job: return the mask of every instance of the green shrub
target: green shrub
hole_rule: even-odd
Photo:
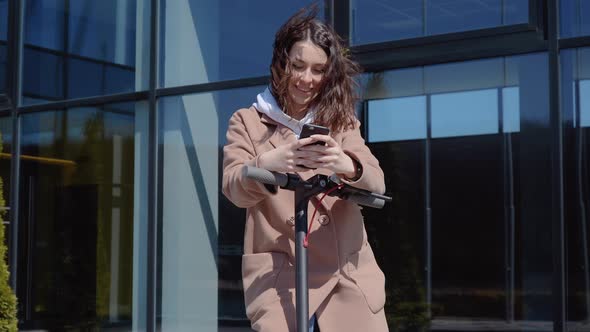
[[[0,214],[0,332],[9,331],[17,331],[17,307],[16,309],[17,299],[8,283],[9,277],[8,267],[6,261],[7,249],[5,239],[5,228],[3,222],[5,215],[4,210]],[[3,182],[1,177],[0,179],[0,207],[6,206],[3,193]],[[2,152],[2,142],[0,138],[0,152]]]

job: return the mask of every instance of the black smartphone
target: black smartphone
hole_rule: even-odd
[[[299,138],[300,139],[306,138],[311,136],[312,135],[316,134],[325,135],[329,135],[330,131],[329,128],[323,126],[311,124],[304,124],[301,132]],[[318,141],[311,144],[325,145],[325,142],[321,141]]]
[[[315,134],[328,135],[330,132],[329,128],[318,125],[310,124],[304,124],[301,132],[299,136],[299,139],[310,137],[310,136]],[[317,141],[311,144],[323,145],[327,144],[325,142],[321,141]],[[314,168],[310,168],[306,166],[302,165],[298,165],[298,166],[310,169],[316,169]]]

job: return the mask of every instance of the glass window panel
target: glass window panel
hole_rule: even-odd
[[[371,100],[368,103],[368,142],[377,142],[394,141],[416,139],[423,139],[427,137],[426,124],[426,98],[423,96],[407,97],[391,99]]]
[[[25,42],[23,65],[23,91],[24,103],[33,99],[40,100],[59,100],[138,91],[147,89],[149,74],[149,39],[150,2],[146,0],[71,1],[57,0],[46,1],[30,0],[26,2],[26,13],[24,22]],[[40,66],[39,60],[51,62]]]
[[[7,40],[8,18],[8,0],[0,0],[0,23],[0,36],[0,41],[5,41]]]
[[[375,43],[441,34],[524,23],[528,23],[528,0],[428,0],[424,1],[396,0],[383,1],[379,0],[362,1],[354,0],[351,3],[351,43],[355,45]]]
[[[7,47],[0,42],[0,94],[5,93],[7,86]]]
[[[590,80],[583,80],[579,82],[579,94],[580,98],[579,102],[580,106],[580,123],[582,127],[590,127]]]
[[[140,219],[146,209],[140,189],[145,185],[146,142],[144,120],[147,116],[147,103],[140,102],[78,108],[22,115],[21,158],[20,166],[21,188],[20,221],[23,228],[19,242],[19,252],[29,254],[19,256],[19,303],[22,309],[23,327],[50,330],[63,329],[65,325],[72,330],[110,330],[114,329],[141,330],[144,307],[145,271],[145,248],[145,219]]]
[[[63,58],[54,54],[29,48],[24,48],[23,62],[27,65],[23,67],[23,96],[44,100],[59,100],[64,98],[64,77],[63,79],[64,65]],[[27,98],[22,101],[26,102]]]
[[[25,21],[30,23],[24,25],[24,41],[25,45],[31,45],[56,50],[64,50],[65,40],[64,34],[66,15],[65,0],[28,0],[23,2],[25,3]]]
[[[576,64],[577,70],[573,73],[581,80],[590,79],[590,62],[584,61],[578,61],[577,66]],[[589,58],[590,56],[590,48],[580,48],[582,49],[577,49],[577,54],[578,58],[583,59]]]
[[[198,325],[200,331],[218,331],[218,326],[233,321],[246,321],[241,278],[241,260],[246,210],[237,208],[221,194],[222,149],[229,119],[233,112],[240,108],[249,107],[264,87],[256,87],[162,98],[159,102],[162,160],[161,230],[162,244],[158,269],[161,292],[158,307],[162,314],[161,331],[174,331],[191,330]]]
[[[426,258],[425,250],[427,242],[425,238],[426,226],[424,221],[426,216],[424,187],[425,179],[425,140],[413,140],[382,143],[372,143],[368,145],[374,155],[378,158],[381,168],[386,172],[385,183],[389,195],[393,197],[393,201],[387,204],[381,209],[364,208],[362,212],[364,217],[367,236],[379,265],[386,277],[386,293],[387,297],[385,311],[390,329],[402,331],[427,331],[429,323],[427,297],[427,280],[425,272]]]
[[[303,7],[315,1],[307,0],[282,2],[267,0],[254,2],[226,0],[193,0],[175,1],[163,1],[161,17],[162,40],[160,52],[160,85],[165,87],[268,75],[275,33],[287,18]],[[319,18],[324,17],[323,2],[320,2]]]
[[[564,175],[564,216],[566,235],[566,258],[568,263],[566,272],[567,298],[567,314],[569,330],[581,330],[586,325],[590,315],[590,254],[588,240],[590,201],[589,173],[590,165],[589,153],[590,143],[590,131],[589,110],[590,84],[584,71],[590,66],[590,48],[562,50],[560,56],[561,68],[562,109],[564,121],[563,149]]]
[[[5,93],[7,87],[6,83],[7,83],[7,39],[8,17],[8,0],[0,0],[0,94]]]
[[[499,128],[498,119],[498,90],[494,89],[431,95],[432,110],[432,137],[448,137],[470,135],[477,135],[497,133]]]
[[[447,312],[460,317],[474,317],[501,318],[505,312],[504,308],[506,293],[504,286],[504,251],[502,245],[505,240],[502,203],[503,198],[502,173],[502,141],[500,135],[461,137],[433,140],[431,157],[432,181],[431,187],[433,220],[432,227],[432,254],[433,310],[437,316],[444,316]],[[472,307],[473,303],[477,303],[477,308]]]
[[[424,77],[422,68],[406,68],[393,71],[381,72],[366,74],[362,77],[366,80],[365,86],[364,97],[368,99],[380,99],[407,96],[415,96],[423,93],[424,87]]]
[[[74,59],[69,60],[68,82],[83,82],[83,84],[68,84],[68,98],[78,98],[86,96],[113,94],[119,92],[134,92],[135,78],[134,68],[130,67],[118,66],[109,65],[86,60]],[[88,76],[98,78],[94,80],[86,80]]]
[[[4,222],[4,233],[5,245],[8,245],[9,237],[11,233],[11,226],[9,212],[8,208],[10,207],[11,173],[12,145],[12,120],[10,116],[3,117],[0,117],[0,192],[0,200],[4,203],[0,205],[2,212],[0,215],[0,219]],[[8,261],[11,259],[7,256],[4,258]]]
[[[590,2],[583,0],[562,0],[560,3],[560,36],[563,38],[583,36],[590,35]]]
[[[416,37],[420,37],[424,35],[424,10],[422,1],[408,0],[395,0],[391,1],[369,0],[353,0],[351,3],[352,44],[363,44],[379,42],[391,40],[397,40]]]
[[[101,1],[70,1],[68,26],[69,53],[106,61],[110,63],[134,66],[135,62],[135,48],[137,8],[136,0],[105,0]]]
[[[501,58],[487,59],[429,66],[424,68],[425,82],[426,91],[429,93],[434,93],[471,90],[493,88],[504,85],[505,77],[504,69],[505,67],[505,60]]]
[[[512,133],[520,131],[520,123],[519,100],[519,91],[518,87],[509,87],[502,89],[502,98],[503,120],[503,131],[507,133]]]
[[[529,0],[502,0],[503,12],[503,24],[508,25],[526,23],[529,21]]]
[[[407,98],[394,96],[407,79],[416,91],[414,97],[428,98],[426,105],[432,131],[432,139],[371,143],[384,168],[388,189],[395,201],[412,194],[404,191],[410,185],[418,202],[404,202],[417,212],[411,222],[422,226],[405,242],[396,239],[400,231],[382,223],[386,216],[365,217],[367,228],[376,244],[375,255],[386,271],[388,300],[386,314],[391,322],[418,330],[429,327],[433,330],[479,330],[483,325],[492,330],[520,330],[519,321],[535,321],[535,330],[550,330],[552,325],[552,281],[551,248],[541,244],[551,242],[551,200],[552,195],[550,154],[551,146],[548,88],[547,54],[540,53],[415,68],[366,75],[363,95],[399,99]],[[415,253],[417,257],[408,260],[424,269],[387,275],[387,269],[395,268],[406,269],[403,259],[394,259],[399,252]],[[405,217],[395,216],[395,223],[405,228]],[[372,104],[375,100],[368,100],[367,118],[371,121]],[[433,321],[426,316],[429,298]],[[504,132],[499,132],[500,113]],[[426,248],[422,261],[419,248]],[[421,89],[415,82],[420,82],[420,76],[424,79]],[[381,236],[388,238],[390,242],[382,243]],[[412,153],[401,145],[411,145]],[[403,171],[397,165],[409,166]],[[367,133],[371,138],[371,122]],[[450,137],[438,137],[442,133]]]
[[[486,28],[502,25],[502,1],[496,0],[479,0],[475,1],[471,0],[427,0],[426,11],[426,34],[445,33]]]

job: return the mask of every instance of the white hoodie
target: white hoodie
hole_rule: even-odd
[[[295,133],[298,138],[304,124],[312,123],[314,118],[314,109],[310,110],[301,120],[297,120],[288,115],[280,109],[274,97],[267,87],[263,92],[257,95],[257,102],[253,103],[253,106],[261,113],[266,114],[269,118],[291,129]]]

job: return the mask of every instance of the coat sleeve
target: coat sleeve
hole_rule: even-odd
[[[275,194],[277,190],[276,186],[265,185],[257,181],[246,178],[242,176],[242,168],[245,166],[257,166],[258,157],[256,153],[242,116],[239,112],[235,112],[230,119],[226,136],[227,140],[226,144],[223,149],[224,154],[223,165],[222,192],[228,199],[238,207],[247,208],[255,205],[270,195]]]
[[[342,150],[362,166],[362,173],[360,177],[353,181],[342,179],[342,181],[352,186],[380,194],[385,193],[385,187],[384,174],[379,165],[378,161],[366,145],[364,140],[360,134],[360,123],[357,119],[353,128],[343,133],[342,145],[341,146]]]

